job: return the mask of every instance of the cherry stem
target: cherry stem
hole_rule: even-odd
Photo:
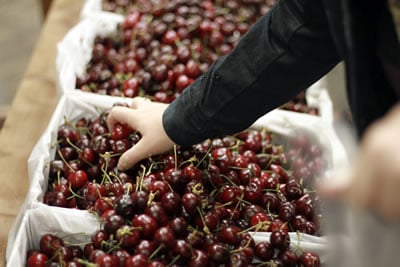
[[[142,190],[142,186],[144,178],[146,171],[146,167],[143,165],[141,165],[142,171],[140,175],[139,180],[137,180],[137,184],[138,183],[136,187],[136,191],[140,191]]]
[[[154,199],[157,193],[158,192],[153,193],[155,192],[150,192],[148,197],[147,206],[150,206]]]
[[[77,146],[71,142],[69,138],[66,139],[66,140],[68,144],[80,153],[82,153],[82,149]]]
[[[254,232],[257,232],[265,226],[269,226],[270,224],[270,222],[268,221],[261,221],[256,224],[239,232],[238,234],[241,234],[246,233],[254,229]]]
[[[209,148],[207,152],[205,154],[197,164],[195,167],[198,168],[201,163],[208,157],[211,151],[211,148]]]
[[[240,203],[243,201],[244,193],[242,193],[238,200],[238,202],[237,202],[230,218],[230,220],[232,220],[235,212],[239,207]]]
[[[65,159],[62,154],[60,150],[58,148],[57,152],[60,157],[62,160],[67,166],[67,167],[73,171],[75,171],[72,167]]]
[[[83,196],[81,196],[76,193],[72,190],[71,183],[69,183],[69,190],[71,193],[73,195],[67,198],[68,200],[73,198],[74,197],[81,198],[82,200]]]
[[[112,171],[108,174],[113,177],[117,180],[119,184],[123,184],[123,183],[118,176],[115,171]]]
[[[87,261],[80,258],[76,258],[76,260],[78,263],[83,265],[87,267],[97,267],[98,265],[94,263],[91,263]]]
[[[164,246],[162,243],[152,252],[153,253],[149,256],[148,261],[151,261]]]
[[[233,186],[237,186],[238,185],[231,180],[233,179],[231,179],[225,175],[224,174],[220,174],[220,176],[224,178],[226,180]]]
[[[216,209],[223,207],[228,206],[234,203],[231,201],[224,203],[220,205],[216,205],[215,208]]]
[[[168,267],[173,266],[171,265],[175,264],[175,262],[182,256],[178,254],[167,266]]]
[[[192,186],[192,193],[197,194],[195,195],[200,195],[204,192],[204,188],[202,184],[200,183],[196,183],[196,184]]]
[[[197,209],[198,211],[203,224],[203,231],[207,234],[211,234],[211,232],[206,224],[206,223],[201,210],[198,206]]]
[[[300,237],[301,233],[298,231],[296,231],[297,240],[296,247],[294,251],[295,252],[298,250],[302,251],[300,252],[305,252],[305,251],[302,247],[301,249],[300,243],[301,235]]]
[[[184,164],[188,163],[192,163],[197,160],[197,158],[195,155],[190,158],[180,163],[178,168],[180,169]]]

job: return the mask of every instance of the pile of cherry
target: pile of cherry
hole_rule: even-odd
[[[262,1],[242,1],[250,3],[244,4],[236,0],[222,1],[173,0],[169,1],[141,1],[125,17],[124,21],[118,25],[118,29],[113,36],[101,37],[96,37],[93,48],[91,61],[87,65],[86,75],[76,80],[76,87],[81,90],[110,95],[133,97],[139,95],[144,95],[156,101],[170,103],[195,79],[208,70],[210,65],[220,56],[224,55],[231,51],[241,37],[262,14],[268,6]]]
[[[133,4],[129,1],[110,1],[110,5],[118,5],[131,7],[130,11],[118,28],[114,35],[105,37],[97,36],[94,42],[91,60],[88,64],[84,76],[76,79],[76,88],[85,91],[116,96],[134,97],[139,95],[147,97],[159,102],[170,103],[188,86],[197,78],[208,70],[210,65],[214,63],[217,58],[230,52],[250,26],[275,3],[271,1],[249,0],[207,1],[177,0],[156,2],[141,0]],[[314,114],[314,110],[308,111],[306,103],[295,105],[294,110]]]
[[[94,213],[101,219],[101,227],[82,248],[50,235],[43,236],[40,245],[40,250],[31,250],[27,256],[27,266],[43,266],[33,264],[41,259],[52,262],[49,266],[95,266],[86,263],[96,263],[100,266],[250,266],[254,262],[265,262],[260,266],[319,266],[319,256],[298,248],[290,248],[288,232],[293,232],[320,235],[320,222],[322,211],[319,204],[319,197],[312,189],[313,181],[324,168],[325,163],[320,146],[314,144],[307,135],[299,134],[292,138],[282,139],[265,129],[249,129],[235,135],[211,139],[190,147],[181,147],[164,154],[146,159],[127,171],[121,172],[115,168],[120,155],[141,139],[140,134],[125,125],[118,124],[113,132],[109,133],[106,122],[108,112],[104,111],[96,119],[81,118],[73,123],[68,121],[59,127],[56,154],[49,167],[48,189],[44,196],[44,202],[49,205],[77,209],[84,209]],[[251,235],[255,232],[271,232],[271,239],[256,245]]]

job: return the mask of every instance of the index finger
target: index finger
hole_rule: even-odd
[[[134,110],[131,109],[127,107],[118,106],[114,106],[111,110],[108,115],[107,120],[107,125],[110,132],[114,131],[114,125],[118,123],[121,123],[126,124],[135,129],[136,129],[135,120],[132,119],[132,116],[134,116]]]

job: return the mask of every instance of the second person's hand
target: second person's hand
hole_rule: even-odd
[[[134,145],[128,150],[122,154],[117,165],[119,170],[125,170],[131,167],[141,160],[150,156],[160,154],[167,151],[173,147],[174,143],[168,136],[163,128],[162,119],[163,112],[168,106],[167,104],[152,102],[149,100],[141,97],[137,97],[132,100],[130,107],[125,107],[117,106],[112,108],[108,116],[107,123],[110,132],[112,132],[116,123],[123,123],[140,132],[142,137],[138,143]]]

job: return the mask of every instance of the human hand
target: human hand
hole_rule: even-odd
[[[142,159],[165,152],[172,148],[174,144],[172,140],[167,135],[163,127],[162,120],[162,115],[168,104],[152,102],[147,99],[141,97],[137,97],[133,99],[129,108],[118,106],[112,108],[108,116],[107,123],[110,132],[112,132],[116,123],[124,123],[136,130],[139,131],[142,137],[138,143],[122,154],[117,165],[119,170],[125,170],[132,166]]]
[[[347,202],[352,206],[359,209],[370,210],[384,219],[392,221],[400,221],[400,117],[400,104],[397,104],[386,116],[372,125],[367,131],[361,142],[359,152],[349,176],[348,183],[344,183],[337,185],[322,184],[320,188],[320,193],[324,196],[330,198],[339,198]]]

